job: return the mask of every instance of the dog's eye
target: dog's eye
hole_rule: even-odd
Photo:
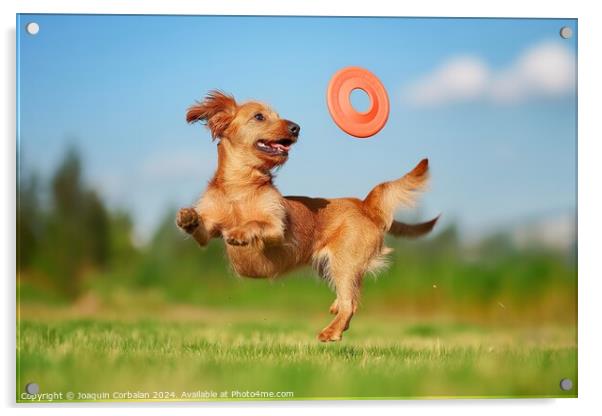
[[[262,113],[258,113],[254,115],[254,118],[258,121],[264,121],[265,119],[264,115]]]

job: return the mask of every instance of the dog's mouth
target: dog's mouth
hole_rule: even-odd
[[[255,147],[259,150],[270,155],[287,156],[289,151],[291,147],[295,142],[295,140],[287,138],[282,138],[284,139],[272,140],[270,141],[261,139],[256,142]]]

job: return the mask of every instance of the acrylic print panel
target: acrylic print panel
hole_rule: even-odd
[[[480,397],[577,397],[576,95],[577,21],[569,19],[492,19],[60,15],[18,15],[18,287],[17,398],[18,402],[375,399]]]

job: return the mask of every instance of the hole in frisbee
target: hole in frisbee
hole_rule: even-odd
[[[350,96],[350,101],[353,109],[359,113],[367,113],[370,109],[372,105],[371,99],[367,93],[363,89],[359,88],[356,88],[351,91]]]

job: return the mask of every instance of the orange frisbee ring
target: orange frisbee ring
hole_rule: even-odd
[[[383,85],[375,75],[366,69],[358,67],[347,67],[338,71],[332,78],[328,86],[327,95],[327,103],[330,114],[336,124],[347,133],[358,138],[367,138],[376,134],[383,128],[387,121],[389,114],[389,101],[387,93]],[[364,112],[359,112],[353,108],[350,99],[351,92],[356,89],[363,90],[369,97],[371,103],[369,109]]]

